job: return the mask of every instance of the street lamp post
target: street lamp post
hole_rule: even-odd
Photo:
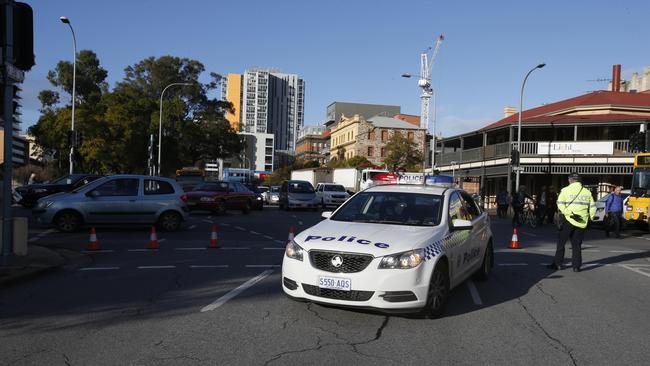
[[[521,157],[521,139],[522,121],[523,99],[524,90],[525,84],[527,80],[531,73],[537,69],[543,68],[547,64],[543,63],[540,63],[529,71],[528,72],[525,77],[522,84],[520,94],[520,106],[518,116],[517,147],[517,151]],[[516,174],[516,180],[515,184],[516,192],[519,192],[520,180],[520,168],[518,164]]]
[[[73,50],[74,54],[73,63],[73,74],[72,97],[72,110],[71,123],[72,139],[70,148],[69,165],[69,174],[73,174],[74,156],[74,148],[76,143],[75,128],[75,110],[76,88],[76,53],[77,55],[76,46],[76,38],[74,30],[69,19],[65,15],[60,17],[61,22],[68,25],[71,31],[73,40]]]
[[[160,99],[159,112],[159,119],[158,148],[157,171],[157,175],[160,176],[161,166],[161,154],[162,132],[162,122],[163,102],[163,98],[165,91],[169,88],[173,86],[180,86],[178,85],[187,86],[192,84],[190,83],[171,83],[164,88],[161,93]]]
[[[432,88],[428,87],[429,94],[433,97],[434,109],[434,117],[432,121],[432,142],[433,150],[431,160],[431,164],[432,174],[435,167],[435,158],[436,138],[435,134],[436,116],[436,97],[435,92]],[[431,82],[431,78],[420,75],[414,75],[407,73],[400,75],[404,78],[410,78],[414,76],[419,77],[421,82],[423,79],[429,86]],[[424,149],[423,158],[423,175],[425,175],[426,161],[427,154],[426,147],[426,135],[429,126],[426,126],[427,130],[425,132],[425,139],[423,145],[423,151]],[[422,119],[426,117],[421,115],[420,118]]]

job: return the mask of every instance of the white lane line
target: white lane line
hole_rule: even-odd
[[[628,265],[623,264],[619,264],[619,266],[625,268],[629,270],[645,276],[650,278],[650,273],[643,272],[643,271],[637,268],[632,267]]]
[[[89,254],[98,253],[111,253],[115,251],[113,250],[83,250],[80,252]]]
[[[554,252],[557,250],[553,249],[535,249],[535,250],[543,252]]]
[[[196,228],[198,226],[196,225],[192,225],[187,229],[191,230]]]
[[[250,231],[248,232],[254,235],[259,235],[261,234],[255,231]]]
[[[467,284],[468,288],[472,297],[473,301],[476,305],[482,305],[482,302],[480,296],[476,287],[473,281],[468,279]]]
[[[267,247],[263,248],[263,250],[285,250],[285,248],[281,247]]]
[[[177,267],[174,265],[161,265],[159,266],[138,266],[137,269],[172,269]]]
[[[281,267],[281,265],[245,265],[246,268],[276,268]]]
[[[87,267],[83,268],[80,268],[79,271],[87,271],[104,270],[116,270],[121,268],[119,267]]]
[[[499,263],[496,265],[503,266],[526,266],[529,264],[527,263]]]
[[[195,268],[199,269],[204,268],[227,268],[230,266],[228,265],[190,265],[190,268]]]
[[[302,221],[298,221],[298,225],[302,226],[303,224],[303,222]]]
[[[640,251],[630,250],[611,250],[608,252],[613,253],[641,253]]]
[[[242,227],[238,226],[234,226],[235,229],[242,231],[246,231],[246,229]]]
[[[160,243],[166,241],[166,239],[162,238],[164,239],[158,239],[159,244]]]
[[[210,304],[202,308],[199,312],[205,312],[214,310],[225,304],[227,302],[238,295],[242,292],[256,284],[258,282],[270,275],[274,270],[266,270],[260,274],[253,278],[252,278],[236,288],[227,293]]]
[[[203,219],[202,222],[207,223],[208,223],[212,224],[213,222],[211,220]]]
[[[145,248],[141,249],[129,249],[126,251],[133,252],[154,252],[159,250],[157,249],[152,249]]]
[[[228,223],[221,223],[218,225],[227,226],[232,226]]]
[[[635,267],[650,267],[650,264],[641,264],[631,263],[627,265],[629,265]]]
[[[251,248],[249,247],[221,247],[218,249],[227,250],[248,250]]]
[[[590,249],[583,249],[582,252],[600,252],[600,250]]]
[[[521,234],[534,237],[538,237],[536,236],[538,235],[530,233],[526,232],[523,232],[522,230]]]
[[[179,248],[175,248],[175,250],[185,251],[194,250],[205,250],[208,248],[204,247],[183,247]]]
[[[274,238],[268,235],[264,235],[263,237],[270,240],[274,240],[272,239]]]
[[[281,240],[275,240],[275,242],[281,244],[285,244],[285,242]]]
[[[206,218],[211,219],[213,218],[213,217],[211,215]]]
[[[38,240],[44,237],[45,236],[50,234],[56,231],[57,230],[51,229],[49,229],[36,235],[35,237],[28,239],[28,242],[33,242]]]

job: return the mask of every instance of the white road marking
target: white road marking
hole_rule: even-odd
[[[619,266],[625,268],[629,270],[637,273],[650,278],[650,273],[643,272],[643,271],[638,268],[631,267],[630,265],[623,264],[619,264]]]
[[[213,217],[211,215],[206,218],[211,219],[213,218]]]
[[[582,252],[601,252],[600,250],[592,249],[583,249]]]
[[[274,240],[272,239],[274,238],[268,235],[264,235],[263,237],[270,240]]]
[[[164,239],[158,239],[157,241],[160,243],[166,241],[166,239],[162,238]]]
[[[196,228],[198,226],[196,225],[192,225],[187,229],[191,230]]]
[[[104,270],[116,270],[121,268],[119,267],[87,267],[83,268],[80,268],[79,271],[87,271]]]
[[[477,305],[482,305],[482,302],[480,296],[476,287],[473,281],[468,279],[467,284],[468,287],[474,303]]]
[[[202,222],[212,224],[213,222],[211,220],[203,219]]]
[[[113,250],[83,250],[80,252],[85,253],[90,253],[88,254],[97,253],[111,253],[115,251]]]
[[[158,249],[152,249],[145,248],[141,249],[129,249],[126,251],[133,252],[151,252],[158,251]]]
[[[138,266],[137,269],[172,269],[177,267],[174,265],[161,265],[159,266]]]
[[[235,229],[242,231],[246,231],[246,229],[242,227],[238,226],[234,226]]]
[[[245,265],[246,268],[276,268],[281,267],[281,265]]]
[[[536,249],[534,250],[545,252],[554,252],[557,250],[553,249]]]
[[[189,251],[190,250],[205,250],[208,248],[204,247],[183,247],[179,248],[175,248],[175,250]]]
[[[527,263],[498,263],[499,266],[526,266],[529,264]]]
[[[275,242],[281,244],[285,244],[285,242],[281,240],[275,240]]]
[[[302,226],[303,224],[303,222],[302,221],[298,221],[298,225]]]
[[[35,237],[28,239],[28,242],[33,242],[38,240],[44,237],[45,236],[50,234],[56,231],[57,230],[51,229],[49,229],[36,235]]]
[[[190,265],[190,268],[227,268],[230,266],[228,265]]]
[[[536,236],[538,235],[530,233],[526,232],[523,232],[522,230],[521,234],[534,237],[538,237]]]
[[[259,235],[261,234],[255,231],[250,231],[248,232],[254,235]]]
[[[629,250],[611,250],[610,253],[641,253],[641,251]]]
[[[283,247],[267,247],[263,248],[263,250],[285,250],[285,248]]]
[[[199,311],[204,312],[211,311],[216,309],[223,305],[230,300],[238,295],[242,292],[256,284],[258,282],[270,275],[274,270],[267,270],[227,293],[207,306],[204,307]]]
[[[227,226],[232,226],[228,223],[221,223],[218,225]]]
[[[218,249],[229,250],[248,250],[251,248],[249,247],[221,247]]]

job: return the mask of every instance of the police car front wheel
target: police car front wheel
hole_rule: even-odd
[[[489,242],[486,248],[481,267],[477,271],[474,275],[474,279],[481,281],[486,281],[488,278],[492,268],[494,264],[494,260],[493,247],[491,242]]]
[[[436,266],[431,277],[428,293],[426,306],[423,310],[425,317],[432,319],[440,317],[444,312],[448,300],[450,288],[448,265],[446,261],[440,261]]]

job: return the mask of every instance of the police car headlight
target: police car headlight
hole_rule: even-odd
[[[294,242],[293,240],[288,243],[286,247],[285,254],[287,257],[301,261],[303,260],[303,252],[304,252],[303,248],[298,245],[298,244]]]
[[[415,250],[409,251],[386,256],[383,257],[379,265],[378,269],[408,269],[417,267],[423,261],[424,257],[424,249],[417,249]]]

